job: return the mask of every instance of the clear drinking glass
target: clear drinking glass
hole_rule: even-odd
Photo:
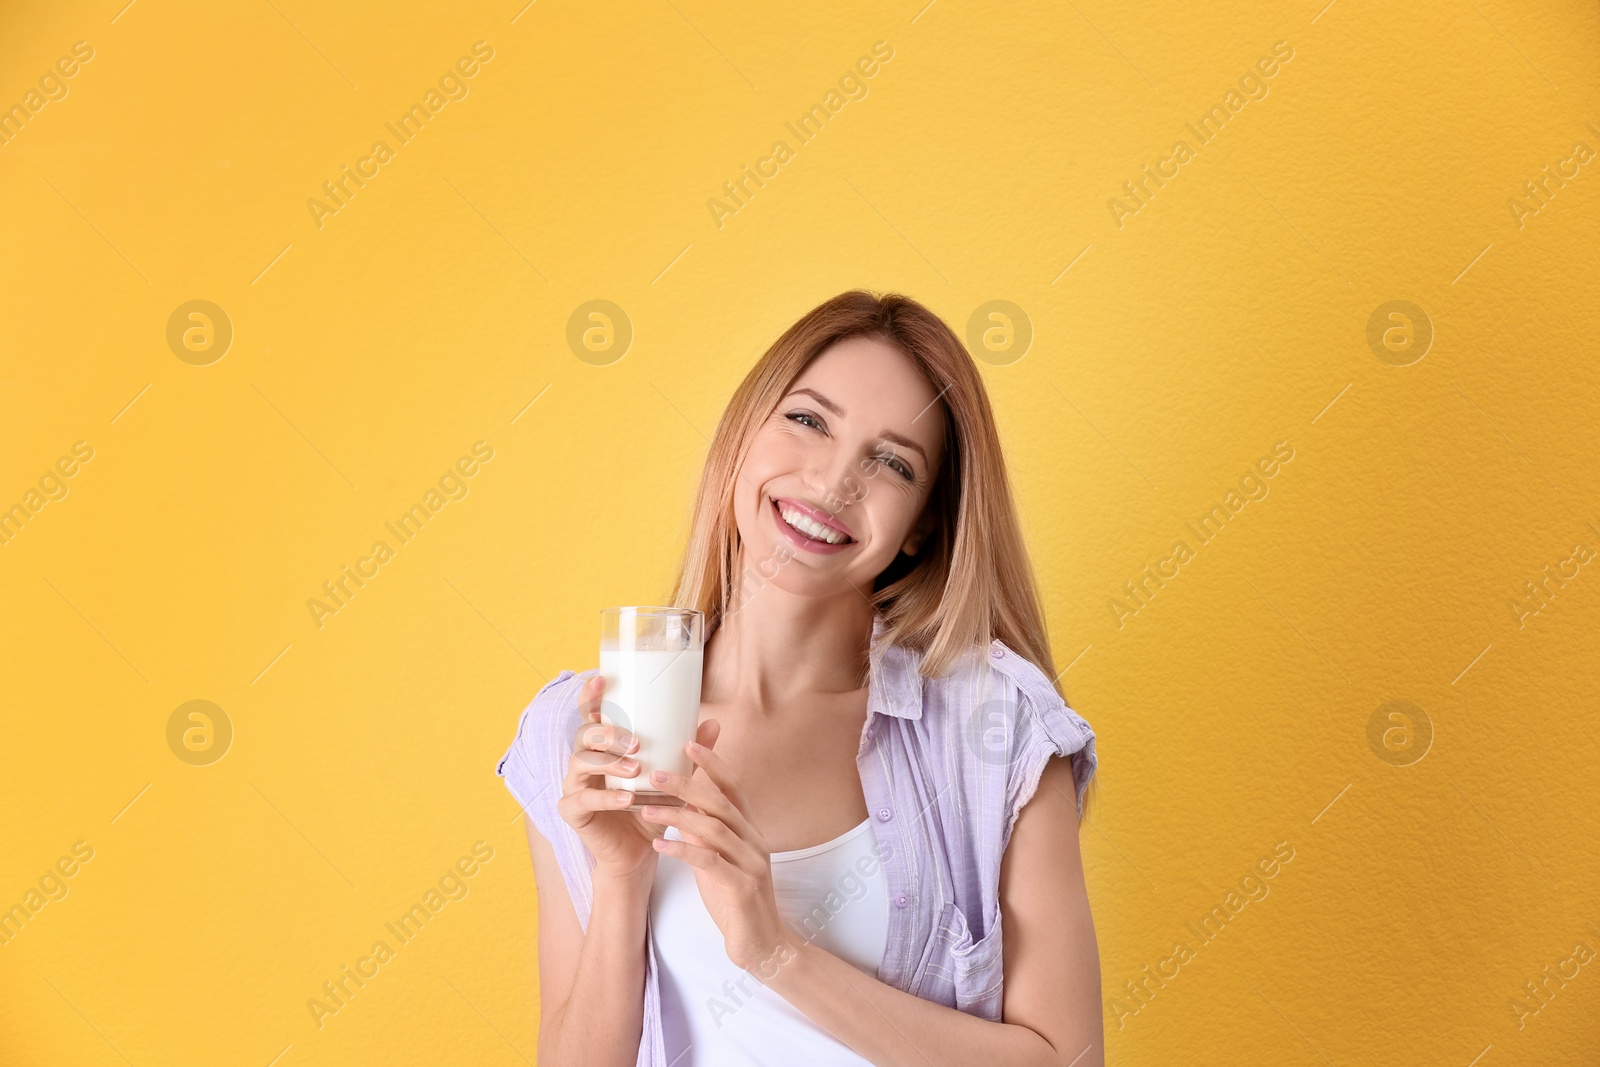
[[[683,801],[652,786],[649,775],[657,769],[688,777],[695,767],[684,748],[695,737],[699,714],[703,664],[704,614],[698,610],[653,606],[623,606],[601,610],[600,672],[606,680],[600,711],[603,723],[624,727],[639,738],[640,749],[631,755],[640,763],[640,773],[633,779],[606,775],[606,788],[631,790],[636,795],[630,810],[649,804],[683,806]]]

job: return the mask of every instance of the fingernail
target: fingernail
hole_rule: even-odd
[[[659,770],[652,772],[651,777],[652,781],[658,784],[663,784],[667,782],[669,776],[666,772]]]
[[[637,761],[630,759],[623,759],[619,761],[619,768],[625,771],[632,771],[637,769],[638,765]]]
[[[614,798],[614,803],[621,805],[626,805],[632,801],[632,793],[626,790],[616,791]]]
[[[639,748],[640,742],[638,736],[632,736],[629,741],[626,750],[628,752],[634,752]]]

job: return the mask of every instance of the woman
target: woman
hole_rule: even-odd
[[[1096,761],[1093,731],[1056,692],[1052,658],[986,392],[972,359],[947,324],[911,298],[852,290],[822,304],[794,324],[749,372],[724,413],[704,469],[672,604],[706,612],[702,701],[691,775],[651,781],[686,806],[625,810],[632,794],[605,788],[604,775],[637,776],[626,730],[601,724],[598,671],[562,671],[531,702],[498,769],[525,810],[539,894],[540,1062],[661,1066],[740,1063],[871,1064],[1103,1064],[1099,963],[1076,833]]]

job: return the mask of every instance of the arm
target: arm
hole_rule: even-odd
[[[793,935],[789,941],[794,955],[765,983],[823,1028],[873,1063],[883,1065],[964,1064],[1001,1061],[1044,1067],[1104,1067],[1098,951],[1081,863],[1074,784],[1068,759],[1047,760],[1036,794],[1021,810],[1002,861],[1000,884],[1005,990],[1003,1022],[992,1022],[915,996],[870,977],[843,960]]]
[[[551,1064],[598,1064],[630,1067],[637,1062],[643,1024],[646,922],[654,866],[646,867],[646,876],[620,880],[595,870],[593,907],[587,935],[579,922],[551,848],[529,819],[525,819],[538,890],[538,942],[541,1018],[536,1059]]]

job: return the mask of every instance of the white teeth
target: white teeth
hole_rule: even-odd
[[[849,540],[846,536],[809,518],[796,510],[780,507],[780,514],[786,522],[815,539],[822,540],[830,544],[840,544]]]

